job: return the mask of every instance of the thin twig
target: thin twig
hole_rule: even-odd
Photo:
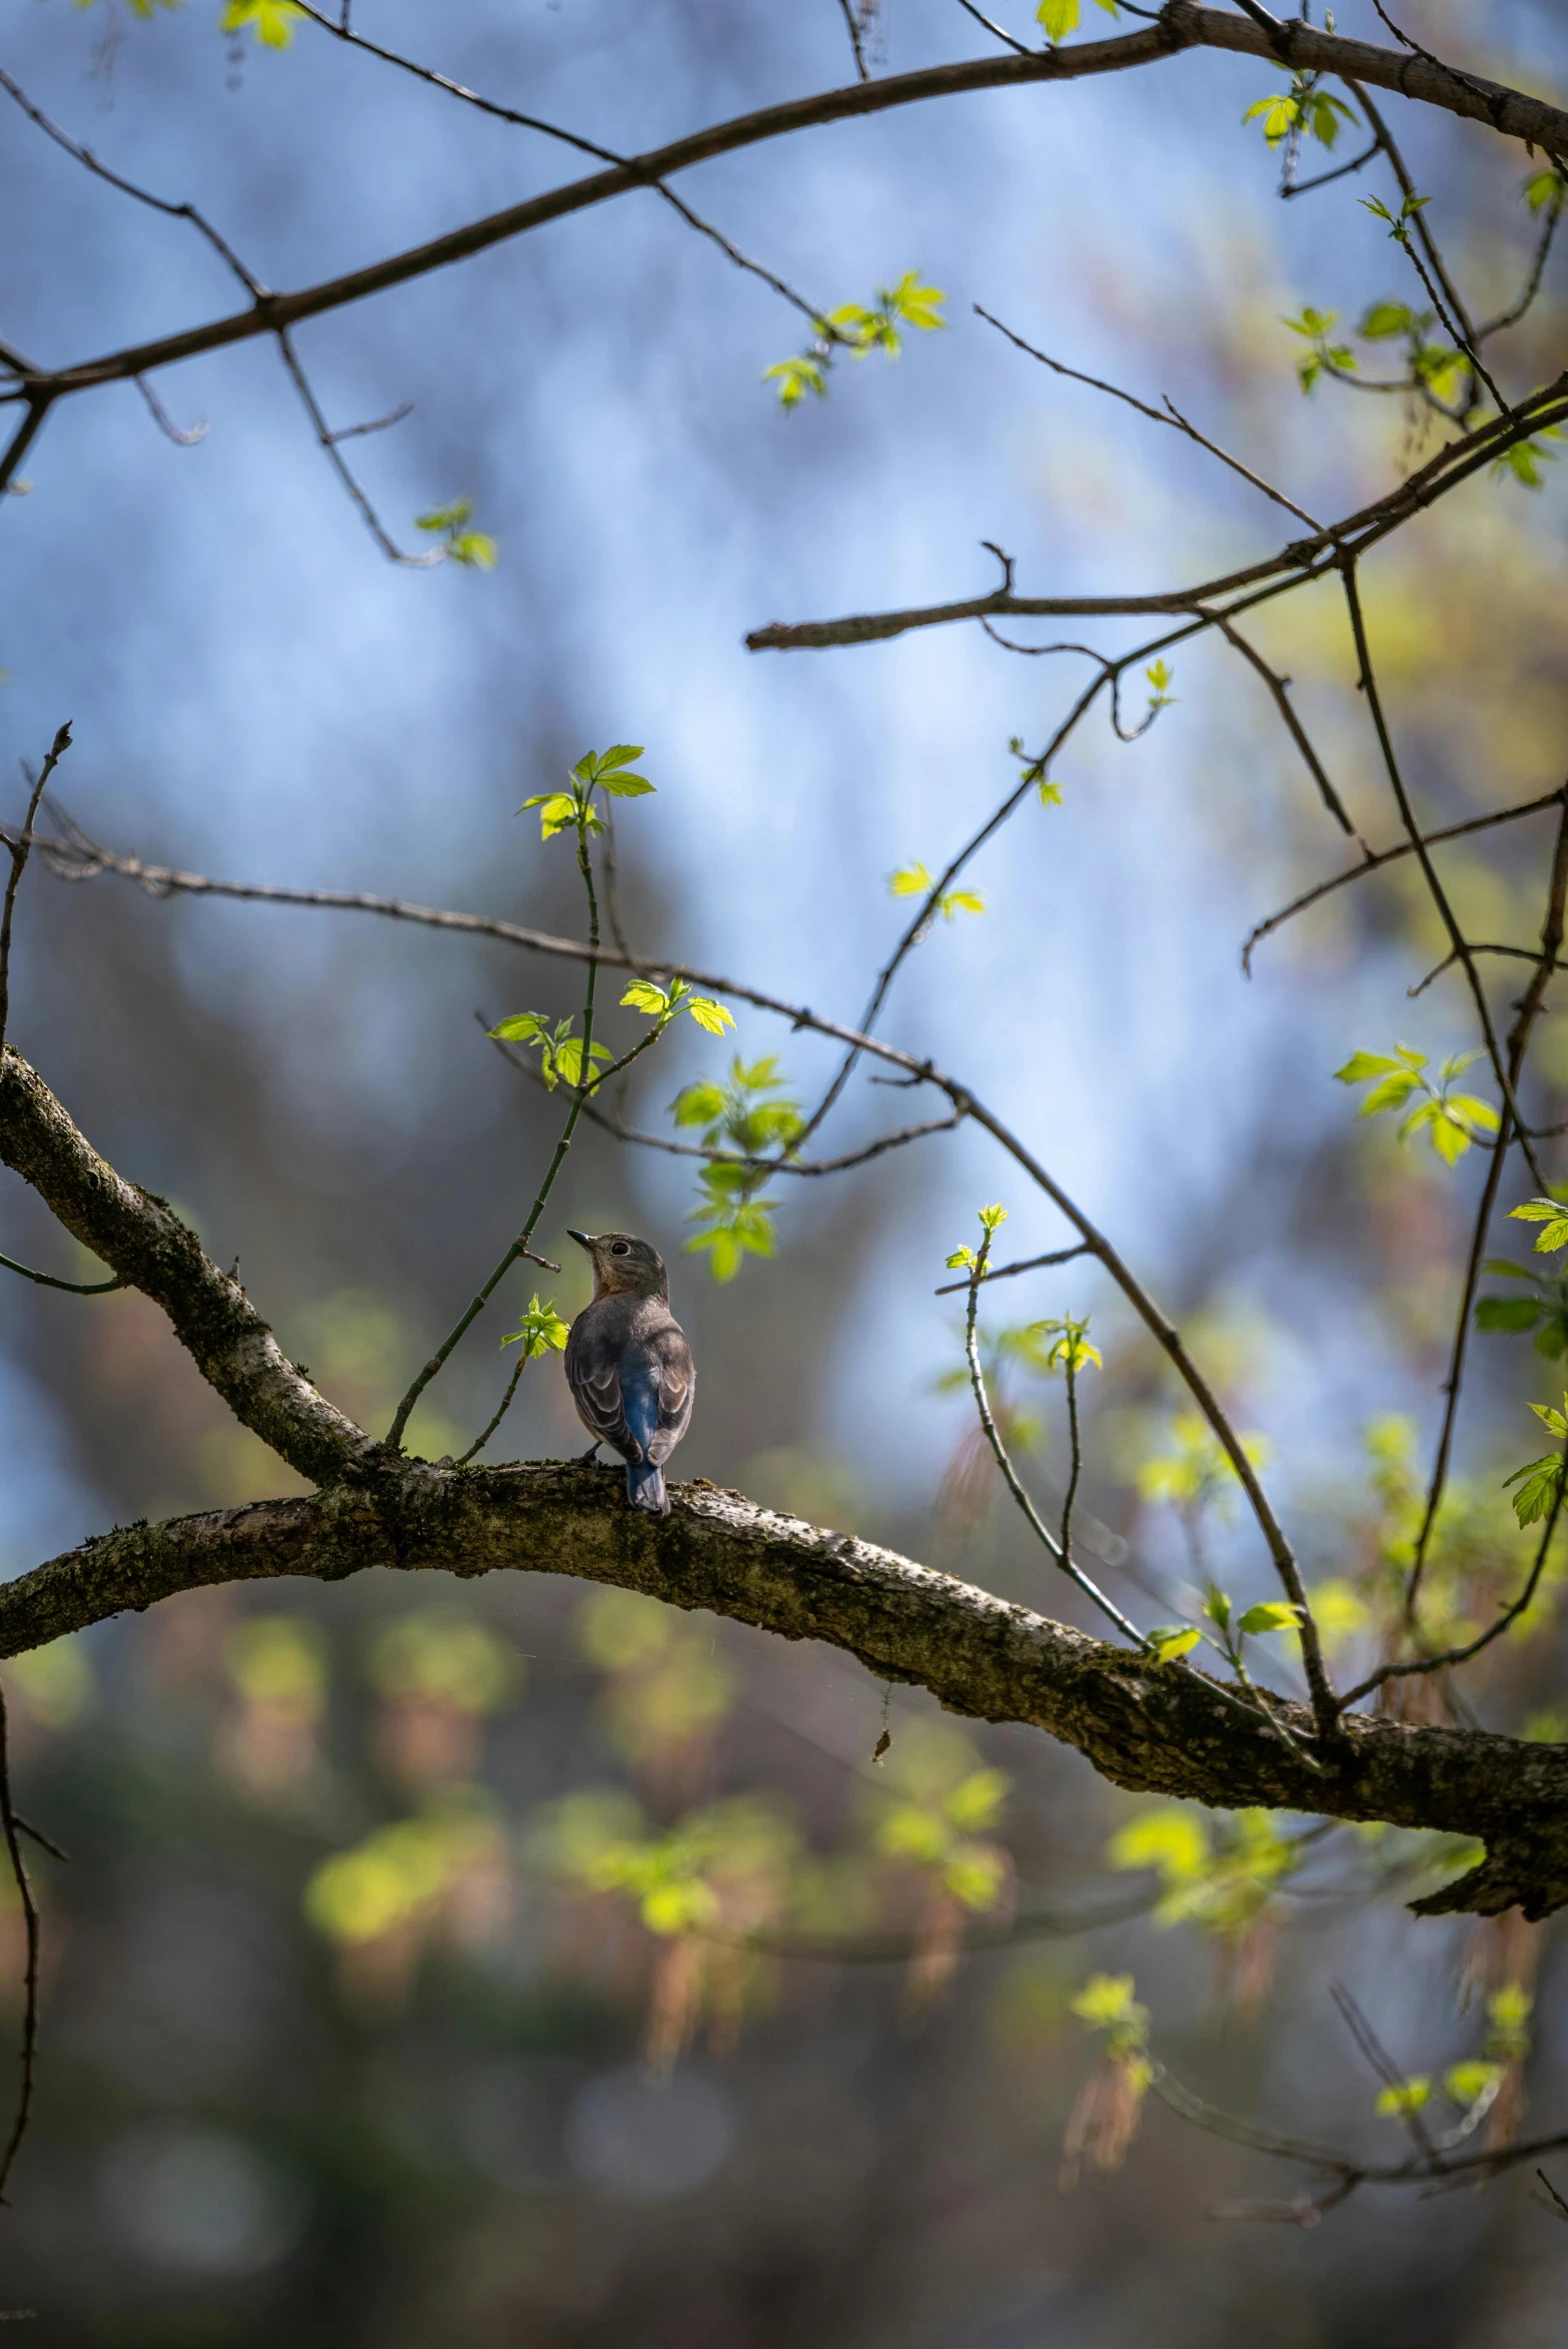
[[[7,2144],[0,2158],[0,2203],[5,2202],[5,2189],[29,2122],[33,2094],[38,2018],[39,1917],[36,1902],[19,1843],[17,1819],[11,1797],[5,1696],[0,1686],[0,1825],[24,1917],[26,1952],[24,1972],[24,2004],[21,2043],[21,2077],[17,2106]]]
[[[0,1266],[24,1277],[35,1284],[72,1294],[85,1295],[106,1294],[128,1285],[121,1276],[115,1275],[104,1281],[93,1283],[77,1283],[37,1271],[4,1254],[0,1254]]]
[[[0,68],[0,86],[48,137],[92,173],[134,200],[169,217],[187,220],[214,250],[255,301],[262,300],[267,292],[221,235],[194,206],[186,202],[176,203],[156,196],[102,163],[90,149],[76,141],[44,114],[9,73]]]
[[[1149,419],[1185,435],[1317,533],[1325,527],[1300,506],[1198,430],[1166,398],[1162,411],[1119,387],[1064,364],[1037,349],[976,303],[974,313],[991,325],[1017,348],[1055,373],[1095,389],[1127,405]]]
[[[864,49],[860,25],[853,0],[838,0],[850,40],[857,74],[861,82],[869,82],[871,77]]]
[[[176,446],[189,448],[198,445],[206,438],[209,428],[208,423],[203,420],[187,430],[175,426],[146,377],[137,377],[134,382],[160,431]]]
[[[1359,840],[1359,836],[1321,762],[1289,698],[1290,679],[1279,675],[1248,640],[1244,638],[1225,614],[1216,614],[1216,622],[1226,639],[1249,663],[1264,681],[1274,699],[1281,718],[1315,781],[1327,809],[1348,836]]]
[[[1299,914],[1332,893],[1382,867],[1416,853],[1416,845],[1408,839],[1380,852],[1368,851],[1362,862],[1320,883],[1254,927],[1244,943],[1241,956],[1243,969],[1250,977],[1252,951],[1259,942]],[[1475,818],[1423,835],[1424,846],[1430,847],[1478,831],[1509,823],[1563,804],[1563,791],[1561,787],[1519,806]]]
[[[987,1267],[979,1277],[983,1284],[1014,1276],[1031,1270],[1056,1267],[1093,1252],[1084,1242],[1074,1246],[992,1269]],[[976,1276],[972,1275],[963,1280],[940,1286],[933,1293],[939,1296],[968,1290]]]
[[[415,555],[403,550],[386,530],[376,510],[340,452],[338,442],[349,434],[334,433],[329,427],[296,352],[287,328],[277,334],[278,349],[309,417],[319,443],[338,478],[381,550],[390,560],[405,567],[432,568],[447,559],[444,545]]]
[[[9,968],[13,917],[16,898],[32,845],[34,820],[52,773],[72,741],[70,720],[59,728],[39,774],[33,782],[22,831],[15,841],[6,841],[11,867],[0,912],[0,1049],[4,1049],[9,1007]]]
[[[1044,1522],[1014,1468],[992,1412],[978,1350],[976,1322],[977,1302],[993,1234],[986,1230],[970,1282],[965,1329],[965,1349],[973,1395],[983,1431],[1005,1481],[1020,1510],[1056,1564],[1137,1649],[1145,1647],[1144,1637],[1126,1616],[1071,1559]]]
[[[1434,1655],[1384,1664],[1343,1698],[1346,1709],[1392,1679],[1425,1674],[1465,1664],[1491,1644],[1527,1611],[1534,1599],[1546,1567],[1550,1545],[1559,1523],[1564,1497],[1564,1480],[1568,1475],[1567,1459],[1556,1483],[1534,1561],[1517,1597],[1499,1613],[1491,1625],[1467,1644]]]
[[[1479,972],[1422,835],[1407,793],[1378,688],[1357,582],[1355,558],[1347,556],[1339,566],[1354,638],[1361,681],[1395,803],[1435,905],[1455,953],[1464,968],[1493,1073],[1519,1135],[1519,1144],[1540,1191],[1548,1188],[1521,1115],[1512,1082],[1504,1063]]]

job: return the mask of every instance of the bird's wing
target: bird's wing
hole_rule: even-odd
[[[689,1345],[679,1326],[672,1322],[651,1341],[650,1350],[658,1374],[658,1425],[647,1447],[648,1458],[657,1465],[666,1461],[687,1430],[693,1409],[695,1381],[694,1368]]]
[[[581,1316],[567,1348],[565,1370],[578,1413],[590,1433],[626,1457],[640,1457],[641,1448],[627,1424],[621,1386],[621,1348],[591,1328],[579,1334]]]

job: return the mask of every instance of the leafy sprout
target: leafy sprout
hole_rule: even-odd
[[[1504,1480],[1504,1490],[1517,1485],[1520,1489],[1513,1495],[1513,1505],[1521,1529],[1539,1521],[1556,1507],[1562,1486],[1564,1455],[1561,1450],[1527,1463]],[[1563,1398],[1564,1410],[1532,1402],[1529,1407],[1545,1425],[1549,1433],[1568,1444],[1568,1391]]]
[[[702,1196],[689,1219],[699,1227],[685,1243],[688,1252],[707,1253],[713,1277],[721,1283],[734,1279],[747,1255],[770,1257],[776,1252],[775,1218],[779,1202],[763,1195],[777,1159],[787,1156],[803,1129],[798,1103],[785,1096],[776,1058],[771,1055],[749,1064],[736,1055],[727,1080],[703,1079],[684,1087],[670,1106],[677,1128],[701,1129],[702,1147],[720,1153],[703,1168],[698,1180]]]
[[[658,1034],[684,1011],[707,1033],[720,1037],[734,1026],[733,1015],[715,1000],[693,994],[682,979],[674,978],[667,989],[649,980],[639,979],[630,983],[620,1000],[622,1005],[642,1012],[656,1021]]]
[[[894,871],[888,878],[889,891],[894,898],[930,897],[933,889],[932,876],[924,863],[918,861]],[[983,914],[986,910],[984,900],[972,891],[954,890],[935,895],[931,907],[932,917],[938,914],[950,922],[956,913]]]
[[[904,328],[927,332],[944,329],[948,321],[940,314],[946,297],[941,290],[924,283],[918,271],[910,271],[893,286],[878,288],[874,307],[847,303],[816,319],[817,338],[806,352],[788,357],[764,369],[762,380],[777,383],[780,406],[787,412],[801,405],[808,393],[820,398],[827,395],[829,371],[839,350],[858,360],[879,349],[891,360],[901,355]]]
[[[600,1063],[609,1063],[613,1056],[604,1045],[594,1040],[588,1049],[588,1073],[585,1081],[582,1039],[573,1034],[574,1018],[569,1015],[551,1024],[546,1016],[530,1011],[508,1016],[487,1033],[497,1040],[539,1047],[541,1055],[540,1075],[548,1091],[563,1082],[573,1090],[585,1082],[597,1081]]]
[[[436,508],[417,518],[417,527],[427,534],[443,537],[445,542],[442,552],[447,559],[469,568],[492,570],[498,559],[497,542],[489,534],[468,527],[473,512],[472,499],[462,498],[445,507]],[[235,7],[254,8],[289,7],[289,0],[235,0],[228,14],[233,15]],[[290,14],[301,14],[301,10],[290,8]],[[274,40],[271,46],[287,45]]]
[[[530,795],[517,813],[539,808],[543,842],[568,829],[575,830],[583,844],[592,833],[602,833],[607,828],[591,802],[596,789],[610,797],[633,798],[652,794],[656,789],[645,777],[630,770],[644,754],[643,746],[618,744],[601,754],[587,751],[571,768],[567,790]]]
[[[1393,1058],[1358,1051],[1334,1076],[1346,1085],[1373,1084],[1358,1113],[1362,1119],[1385,1112],[1406,1110],[1414,1094],[1424,1096],[1404,1118],[1397,1131],[1402,1144],[1424,1130],[1436,1154],[1450,1167],[1479,1139],[1498,1131],[1499,1113],[1479,1097],[1451,1090],[1456,1078],[1482,1055],[1478,1052],[1452,1056],[1442,1064],[1437,1085],[1425,1075],[1429,1056],[1398,1044]]]
[[[1289,92],[1267,96],[1250,105],[1241,119],[1244,125],[1261,117],[1263,134],[1271,150],[1285,142],[1293,133],[1308,135],[1330,150],[1335,145],[1342,122],[1353,122],[1357,119],[1351,107],[1320,87],[1314,74],[1297,73]]]
[[[570,1327],[556,1312],[553,1299],[543,1306],[535,1292],[518,1328],[500,1340],[503,1348],[516,1344],[521,1346],[524,1360],[541,1357],[549,1352],[565,1350]]]
[[[1323,375],[1354,374],[1359,363],[1349,344],[1332,342],[1330,338],[1338,319],[1337,311],[1322,312],[1307,304],[1297,318],[1285,318],[1282,322],[1288,329],[1310,343],[1312,349],[1297,365],[1298,381],[1303,392],[1310,395]]]

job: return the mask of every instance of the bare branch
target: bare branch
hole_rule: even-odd
[[[71,721],[60,725],[38,776],[33,780],[22,831],[14,840],[6,840],[11,866],[0,911],[0,1051],[3,1051],[9,1012],[9,970],[13,916],[18,889],[33,845],[33,824],[51,776],[72,740]]]
[[[1362,862],[1315,886],[1255,927],[1242,945],[1242,968],[1250,977],[1252,952],[1256,945],[1295,916],[1341,888],[1389,864],[1416,853],[1416,844],[1408,839],[1380,852],[1367,852]],[[1428,848],[1455,838],[1511,822],[1565,804],[1562,787],[1518,806],[1472,819],[1421,836]]]
[[[1094,388],[1127,405],[1155,423],[1178,431],[1207,451],[1274,502],[1288,510],[1312,530],[1321,533],[1323,526],[1316,518],[1198,430],[1165,398],[1163,409],[1157,409],[1119,387],[1061,363],[1034,347],[976,303],[973,310],[1020,350],[1059,375]]]

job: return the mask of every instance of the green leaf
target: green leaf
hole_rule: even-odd
[[[1222,1630],[1228,1629],[1231,1619],[1232,1603],[1228,1595],[1211,1583],[1203,1605],[1203,1612]]]
[[[612,796],[630,798],[653,794],[656,788],[643,776],[625,772],[606,773],[601,771],[596,779],[600,789]]]
[[[1472,1135],[1467,1125],[1449,1114],[1446,1108],[1440,1107],[1430,1122],[1429,1138],[1435,1151],[1450,1167],[1471,1147]]]
[[[889,892],[895,897],[924,896],[930,893],[932,878],[924,863],[916,862],[892,873],[888,878]]]
[[[1484,2095],[1495,2089],[1502,2079],[1503,2067],[1498,2063],[1473,2059],[1455,2064],[1444,2075],[1444,2092],[1455,2105],[1465,2108],[1472,2106]]]
[[[724,1007],[712,999],[693,996],[685,1006],[695,1023],[706,1032],[719,1037],[735,1025],[732,1014]]]
[[[658,1017],[669,1009],[670,1000],[665,990],[651,981],[639,979],[630,983],[620,1000],[622,1006],[638,1010],[651,1017]]]
[[[726,1095],[723,1086],[712,1080],[696,1081],[682,1089],[671,1106],[677,1127],[711,1126],[721,1119],[726,1107]]]
[[[1254,1604],[1238,1619],[1237,1628],[1243,1635],[1252,1636],[1296,1628],[1302,1620],[1302,1610],[1294,1604],[1270,1601]]]
[[[765,369],[762,378],[763,382],[778,381],[780,406],[787,412],[799,405],[808,392],[825,399],[827,392],[827,377],[823,363],[809,355],[787,358]]]
[[[525,1011],[508,1017],[487,1032],[491,1038],[519,1042],[532,1042],[547,1033],[547,1025],[540,1015]]]
[[[1542,1277],[1537,1270],[1517,1264],[1511,1260],[1497,1258],[1485,1259],[1480,1269],[1485,1273],[1502,1277],[1508,1277],[1535,1283]]]
[[[472,512],[472,499],[463,498],[448,506],[434,509],[417,518],[416,527],[430,533],[442,533],[459,529],[469,518]]]
[[[1364,1118],[1402,1107],[1420,1081],[1414,1073],[1406,1069],[1397,1069],[1376,1084],[1361,1106],[1357,1116]]]
[[[956,912],[962,911],[981,916],[986,910],[984,900],[971,891],[960,890],[943,894],[938,900],[938,907],[945,920],[951,920]]]
[[[1568,1244],[1568,1211],[1554,1201],[1535,1200],[1511,1211],[1513,1219],[1542,1223],[1544,1227],[1534,1241],[1534,1253],[1555,1253]]]
[[[1504,1489],[1517,1484],[1521,1488],[1513,1495],[1513,1505],[1519,1525],[1524,1528],[1544,1518],[1553,1504],[1561,1483],[1563,1464],[1561,1454],[1550,1454],[1527,1464],[1504,1480]]]
[[[1418,322],[1409,306],[1396,300],[1384,300],[1370,305],[1356,330],[1365,340],[1392,339],[1415,329]]]
[[[1348,1084],[1362,1083],[1374,1076],[1396,1070],[1400,1065],[1395,1059],[1357,1051],[1342,1068],[1333,1073],[1336,1080]]]
[[[1080,18],[1079,0],[1039,0],[1036,16],[1048,42],[1056,44],[1077,28]]]
[[[1568,1437],[1568,1418],[1551,1406],[1532,1403],[1528,1406],[1543,1422],[1551,1434],[1560,1437]],[[1565,1406],[1568,1406],[1568,1395],[1564,1395]]]
[[[1042,804],[1064,805],[1061,787],[1047,778],[1042,778],[1038,786],[1039,796]]]
[[[531,1359],[551,1351],[560,1351],[565,1348],[569,1334],[569,1325],[556,1313],[553,1299],[544,1307],[535,1293],[518,1329],[501,1339],[501,1347],[522,1344],[525,1359]]]
[[[1145,1634],[1145,1644],[1161,1662],[1172,1661],[1188,1653],[1200,1641],[1202,1634],[1197,1628],[1187,1626],[1155,1627]]]
[[[1381,2117],[1404,2117],[1420,2112],[1431,2099],[1432,2085],[1429,2076],[1418,2075],[1406,2080],[1385,2086],[1374,2099],[1374,2113]]]
[[[948,323],[940,313],[946,297],[942,290],[922,283],[919,272],[911,270],[893,288],[883,290],[880,297],[886,309],[919,331],[943,330]],[[1108,0],[1099,0],[1102,7]]]
[[[1475,1309],[1475,1324],[1480,1330],[1496,1332],[1523,1332],[1535,1328],[1544,1309],[1539,1299],[1484,1297],[1477,1301]]]
[[[994,1233],[1008,1217],[1008,1211],[1001,1203],[982,1206],[978,1212],[979,1220],[986,1231]]]
[[[645,745],[618,744],[613,746],[600,755],[598,761],[599,779],[602,780],[607,770],[628,767],[645,755]]]
[[[448,557],[461,565],[488,571],[495,568],[498,560],[498,547],[495,538],[483,532],[469,531],[454,534],[449,540],[447,550]]]
[[[305,11],[292,0],[227,0],[220,22],[220,31],[234,33],[249,28],[260,45],[282,50],[291,46],[296,24],[304,19]]]
[[[1534,172],[1524,181],[1521,192],[1531,211],[1536,212],[1549,206],[1560,207],[1568,190],[1568,180],[1557,170],[1549,168]]]
[[[973,1249],[964,1246],[946,1257],[945,1262],[947,1269],[968,1269],[973,1267],[977,1260]]]

